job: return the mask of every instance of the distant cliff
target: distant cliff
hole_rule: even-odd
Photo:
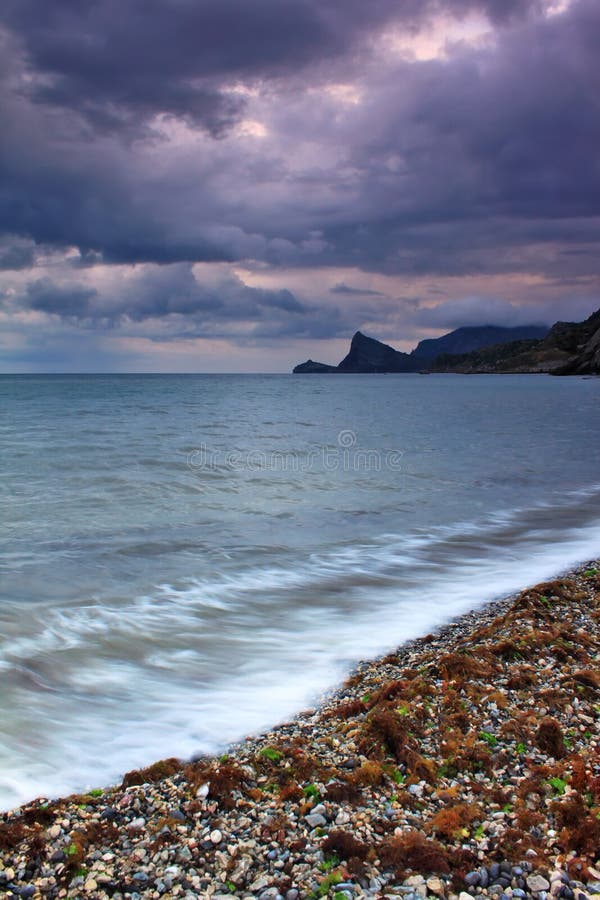
[[[548,330],[542,326],[526,326],[512,329],[493,326],[460,328],[439,338],[424,340],[409,354],[396,350],[390,346],[357,331],[352,338],[349,352],[337,367],[309,359],[293,368],[293,374],[305,374],[398,373],[417,372],[430,368],[442,353],[476,350],[491,344],[500,344],[520,338],[542,337]]]
[[[420,361],[427,362],[433,361],[442,354],[464,354],[473,352],[489,346],[511,343],[518,341],[544,338],[548,332],[548,326],[529,325],[517,327],[483,326],[462,327],[438,338],[422,340],[412,352],[410,356],[417,357]]]
[[[310,359],[305,362],[294,367],[293,372],[295,374],[314,374],[335,373],[338,371],[338,367],[316,362]]]
[[[575,374],[600,374],[600,309],[582,323],[557,322],[542,340],[526,340],[496,345],[461,355],[443,354],[436,358],[432,371],[472,374],[519,373],[548,373],[560,375]]]
[[[395,350],[390,346],[364,335],[359,331],[353,336],[349,352],[339,364],[337,368],[341,373],[397,373],[414,372],[418,367],[411,355]]]

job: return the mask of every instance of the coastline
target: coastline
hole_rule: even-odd
[[[318,708],[232,748],[226,757],[183,762],[171,758],[125,776],[122,785],[50,802],[38,800],[0,816],[0,897],[182,898],[235,896],[268,900],[339,895],[335,899],[369,897],[459,897],[461,893],[545,900],[548,896],[579,900],[600,890],[600,569],[598,560],[546,583],[473,611],[380,659],[360,663],[344,686],[323,698]]]

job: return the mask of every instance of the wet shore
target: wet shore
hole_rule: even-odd
[[[467,615],[381,659],[361,664],[341,689],[289,723],[232,748],[226,757],[185,762],[169,759],[127,774],[120,786],[54,801],[38,800],[0,816],[0,896],[8,898],[159,898],[234,897],[268,900],[327,897],[343,900],[365,897],[470,899],[476,897],[582,900],[600,892],[600,562],[595,561],[557,579]]]

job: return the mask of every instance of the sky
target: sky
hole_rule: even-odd
[[[337,364],[357,328],[402,350],[463,325],[514,325],[583,319],[600,305],[600,5],[596,0],[56,0],[1,0],[0,28],[0,372],[284,372],[307,357]]]

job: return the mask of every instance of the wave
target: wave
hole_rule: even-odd
[[[85,603],[30,603],[25,626],[11,627],[11,606],[3,607],[0,663],[5,691],[4,732],[0,746],[0,805],[7,807],[39,795],[54,796],[118,780],[126,770],[168,755],[187,757],[199,752],[220,752],[231,742],[276,724],[316,701],[320,693],[338,683],[357,661],[385,652],[495,598],[505,596],[598,555],[600,543],[599,484],[583,490],[551,496],[534,507],[491,513],[475,521],[400,534],[388,532],[368,541],[343,543],[302,560],[285,558],[285,563],[248,566],[242,571],[215,569],[210,577],[183,578],[135,598],[89,598]]]

